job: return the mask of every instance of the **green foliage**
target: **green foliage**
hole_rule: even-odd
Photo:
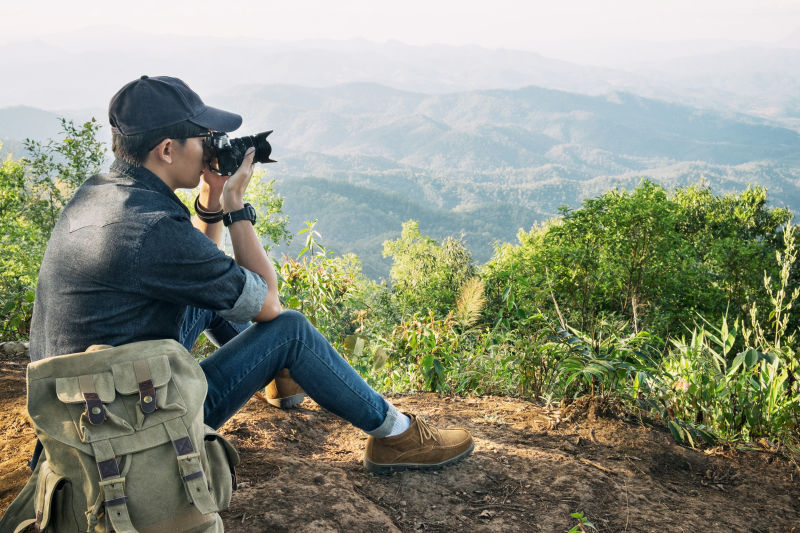
[[[421,387],[431,391],[443,392],[449,390],[448,375],[459,351],[459,336],[456,332],[452,313],[443,319],[437,319],[431,310],[426,317],[417,313],[396,327],[393,333],[391,351],[393,355],[393,363],[397,362],[409,372],[409,382],[416,387]]]
[[[783,231],[785,250],[775,252],[781,275],[775,286],[768,275],[763,282],[772,310],[763,318],[754,300],[748,318],[736,320],[732,328],[725,315],[717,327],[705,320],[693,330],[690,339],[673,339],[673,349],[664,357],[658,372],[650,373],[643,387],[646,393],[641,402],[645,409],[656,411],[663,417],[674,437],[680,443],[692,445],[700,439],[710,443],[720,438],[729,441],[748,441],[760,438],[777,439],[792,444],[797,443],[797,433],[800,426],[800,388],[797,383],[798,364],[794,332],[789,333],[790,310],[798,297],[798,289],[788,290],[791,272],[796,259],[795,228],[787,225]],[[734,346],[744,346],[738,353]]]
[[[618,333],[621,329],[618,323],[603,322],[593,337],[574,329],[565,330],[559,328],[555,335],[557,341],[564,347],[564,357],[558,363],[557,376],[560,380],[559,387],[565,397],[576,397],[588,394],[606,399],[612,396],[629,402],[635,399],[638,393],[640,380],[651,372],[659,355],[657,348],[661,341],[646,332],[639,332],[626,337],[620,337]]]
[[[268,239],[264,244],[265,249],[269,250],[273,244],[290,241],[292,236],[288,229],[288,217],[282,214],[283,202],[283,197],[274,191],[274,180],[267,181],[263,179],[264,171],[255,172],[245,194],[244,201],[252,204],[258,216],[255,226],[256,232],[262,240]]]
[[[492,314],[503,313],[503,291],[511,291],[510,297],[526,315],[541,309],[555,313],[580,330],[591,332],[602,321],[616,316],[624,319],[633,333],[646,330],[663,338],[682,332],[696,314],[719,316],[729,309],[737,315],[747,313],[747,302],[763,297],[761,279],[765,270],[771,275],[777,274],[772,257],[782,242],[778,228],[790,218],[788,210],[767,208],[765,190],[753,187],[739,194],[715,197],[708,188],[686,187],[669,194],[660,186],[644,180],[632,193],[613,189],[596,198],[586,200],[580,209],[562,211],[562,217],[519,234],[520,245],[502,245],[484,269],[483,276],[487,286],[492,288],[488,296]]]
[[[394,294],[397,296],[401,310],[413,313],[430,309],[439,317],[444,317],[455,307],[458,294],[463,284],[477,274],[477,269],[472,260],[470,253],[460,240],[450,237],[439,243],[435,240],[421,234],[417,222],[412,220],[403,224],[401,236],[398,240],[384,242],[384,256],[393,258],[393,265],[390,273]]]
[[[61,118],[62,139],[42,143],[26,139],[25,145],[30,157],[18,161],[8,157],[0,169],[0,244],[2,251],[0,258],[0,340],[26,337],[28,333],[38,272],[48,239],[62,209],[82,182],[100,169],[105,154],[103,145],[95,139],[100,126],[94,119],[79,126]]]
[[[306,246],[297,258],[284,258],[283,263],[277,266],[278,280],[278,290],[286,307],[303,313],[329,338],[335,342],[342,339],[353,330],[355,306],[348,301],[355,290],[357,283],[362,282],[359,264],[354,256],[333,259],[327,256],[324,247],[316,241],[319,236],[314,229],[314,222],[309,222],[302,233],[306,235]]]

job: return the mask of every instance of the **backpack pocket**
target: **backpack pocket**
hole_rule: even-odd
[[[51,470],[47,461],[44,461],[39,469],[34,504],[37,530],[44,531],[49,523],[57,525],[59,531],[79,531],[79,526],[74,514],[71,482],[63,476]]]
[[[115,387],[130,411],[134,413],[131,418],[136,430],[141,430],[162,423],[167,420],[184,416],[187,412],[185,401],[173,380],[169,358],[164,354],[140,360],[113,364],[111,368]]]
[[[57,397],[66,408],[74,424],[81,442],[88,443],[134,433],[134,428],[126,419],[128,415],[123,405],[115,401],[116,395],[113,376],[110,371],[79,376],[61,377],[55,379]]]
[[[204,441],[207,460],[207,478],[209,485],[209,489],[213,496],[219,511],[226,509],[230,503],[232,491],[236,489],[236,475],[235,468],[239,463],[239,456],[237,451],[227,439],[206,425]]]

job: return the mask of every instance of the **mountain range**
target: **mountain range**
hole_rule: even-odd
[[[392,42],[380,44],[359,41],[304,43],[224,42],[211,44],[179,39],[171,43],[179,53],[200,55],[215,65],[215,76],[201,75],[208,62],[186,62],[174,74],[190,81],[211,105],[240,112],[246,120],[236,135],[275,130],[270,138],[277,163],[267,166],[295,232],[316,217],[323,242],[334,253],[357,252],[369,276],[386,277],[388,265],[379,252],[384,239],[396,238],[405,219],[416,218],[423,232],[436,238],[462,236],[480,262],[492,254],[492,241],[511,241],[518,230],[555,215],[558,205],[578,206],[581,200],[616,186],[631,188],[647,177],[669,188],[705,180],[717,194],[741,190],[751,183],[767,186],[772,203],[800,210],[800,42],[788,41],[774,48],[734,42],[691,57],[663,57],[627,69],[578,65],[523,51],[444,46],[415,47]],[[57,137],[59,115],[81,121],[93,116],[105,123],[104,103],[117,88],[140,72],[140,65],[111,60],[127,40],[123,34],[102,50],[76,40],[67,57],[63,48],[46,42],[0,46],[0,65],[6,72],[33,66],[33,75],[12,77],[0,87],[0,153],[22,154],[21,140]],[[144,58],[159,44],[155,38],[139,47]],[[78,60],[82,68],[70,70]]]

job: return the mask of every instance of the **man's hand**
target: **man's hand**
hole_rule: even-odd
[[[201,206],[208,211],[217,211],[221,208],[221,197],[224,185],[229,176],[223,176],[206,167],[203,171],[200,192],[199,194]]]
[[[253,162],[254,158],[255,149],[251,147],[246,152],[242,163],[235,173],[228,178],[223,185],[221,202],[223,211],[227,213],[233,211],[244,208],[243,197],[252,177],[254,166]]]

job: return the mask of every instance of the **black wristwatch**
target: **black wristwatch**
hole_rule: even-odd
[[[241,209],[223,214],[222,219],[224,226],[229,226],[235,222],[242,220],[249,220],[254,226],[257,218],[256,215],[256,211],[250,203],[245,203],[243,208]]]

